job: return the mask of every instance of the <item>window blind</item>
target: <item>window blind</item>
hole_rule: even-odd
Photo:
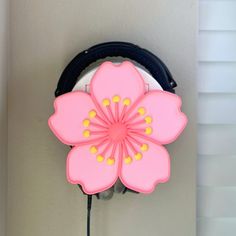
[[[198,217],[197,228],[197,236],[230,236],[235,235],[236,231],[236,1],[226,0],[199,0],[199,28],[198,79],[198,92],[199,96],[198,105],[198,177],[197,215]]]

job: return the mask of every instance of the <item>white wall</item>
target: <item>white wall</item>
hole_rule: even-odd
[[[7,174],[6,169],[7,171],[7,49],[8,45],[7,41],[8,35],[8,11],[7,0],[0,0],[0,235],[3,236],[5,235],[6,213],[6,204]]]
[[[198,175],[198,236],[230,236],[235,235],[236,229],[236,153],[235,145],[236,143],[236,1],[214,1],[206,0],[200,2],[200,17],[199,46],[199,65],[198,84],[199,98],[198,121],[199,122]]]
[[[92,221],[92,235],[101,236],[116,236],[120,235],[139,236],[147,235],[152,236],[195,236],[195,191],[196,131],[195,106],[196,100],[195,76],[197,17],[197,0],[153,0],[149,1],[121,0],[117,1],[53,0],[12,0],[11,9],[11,77],[9,83],[9,145],[8,176],[9,180],[8,195],[8,236],[63,236],[68,235],[72,236],[85,235],[86,214],[86,199],[76,187],[67,183],[65,175],[65,159],[68,148],[58,142],[47,127],[47,120],[53,109],[53,93],[58,79],[63,69],[73,56],[83,49],[100,42],[114,40],[121,40],[133,42],[149,49],[158,55],[165,61],[179,84],[177,91],[183,98],[183,110],[189,117],[189,125],[179,140],[168,147],[170,153],[172,157],[172,174],[170,182],[159,186],[153,194],[148,196],[130,194],[117,196],[108,202],[94,201]]]

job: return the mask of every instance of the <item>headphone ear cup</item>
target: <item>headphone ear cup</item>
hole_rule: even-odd
[[[114,193],[124,193],[126,189],[126,188],[122,183],[120,180],[121,179],[118,179],[113,187],[107,190],[97,194],[99,200],[100,199],[105,200],[109,200],[113,197]]]
[[[121,179],[118,179],[115,184],[114,187],[114,192],[117,193],[123,193],[125,191],[125,187],[126,188],[120,180]]]
[[[114,187],[111,187],[111,188],[107,190],[97,194],[98,195],[98,199],[106,200],[110,200],[113,196],[114,192]]]

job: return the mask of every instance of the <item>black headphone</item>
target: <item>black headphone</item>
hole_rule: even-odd
[[[174,93],[174,89],[177,85],[167,67],[159,58],[149,51],[131,43],[125,42],[107,42],[105,43],[101,43],[81,52],[76,56],[72,60],[66,67],[63,72],[59,80],[55,94],[56,97],[65,93],[72,91],[73,88],[78,80],[78,78],[85,69],[90,65],[100,59],[104,59],[107,57],[122,57],[130,59],[142,65],[152,76],[161,86],[163,90],[168,91]]]
[[[99,60],[104,59],[108,57],[118,57],[127,58],[134,61],[144,67],[160,85],[163,90],[175,93],[174,89],[177,85],[167,67],[159,58],[149,51],[131,43],[125,42],[106,42],[91,47],[81,52],[76,56],[72,60],[66,67],[61,75],[56,88],[55,93],[56,97],[68,92],[72,91],[74,87],[78,81],[81,74],[87,68],[93,63]],[[109,199],[113,196],[113,191],[108,190],[100,194],[96,194],[97,198]],[[116,187],[120,189],[117,192],[125,193],[127,191],[135,192],[124,187],[121,183]],[[79,186],[81,190],[83,189]]]
[[[108,42],[104,43],[101,43],[81,52],[76,56],[72,60],[66,67],[61,75],[56,88],[55,93],[56,97],[66,93],[72,91],[76,84],[80,79],[81,73],[85,70],[92,64],[100,60],[104,60],[108,57],[120,57],[135,61],[137,63],[146,69],[149,73],[159,84],[163,90],[170,92],[175,93],[174,89],[177,85],[167,67],[159,58],[149,51],[131,43],[125,42]],[[90,214],[92,202],[92,196],[88,194],[88,203],[87,210],[88,208],[87,223],[87,235],[90,235]],[[108,189],[108,190],[98,194],[96,194],[97,198],[109,199],[112,197],[114,189]],[[121,182],[114,188],[119,189],[115,192],[125,193],[127,191],[135,192],[132,190],[128,190]],[[82,191],[84,190],[79,186]]]

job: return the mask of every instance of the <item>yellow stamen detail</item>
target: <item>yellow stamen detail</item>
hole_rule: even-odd
[[[83,122],[83,126],[86,127],[88,127],[90,124],[90,120],[89,119],[85,119]]]
[[[146,124],[148,124],[152,123],[152,118],[149,116],[148,116],[144,118],[146,119],[145,120]]]
[[[95,110],[91,110],[89,113],[89,117],[92,118],[96,117],[96,113],[97,114]]]
[[[83,135],[83,136],[87,138],[88,137],[90,136],[90,131],[88,130],[84,130]]]
[[[103,103],[102,101],[103,105],[104,107],[105,105],[105,107],[110,105],[110,100],[108,99],[103,99]]]
[[[123,101],[123,105],[128,106],[130,105],[131,101],[129,98],[125,98]]]
[[[146,111],[145,108],[141,107],[138,109],[138,113],[141,115],[144,115]]]
[[[114,96],[112,100],[114,103],[118,103],[120,101],[120,97],[117,95],[115,96]]]
[[[101,162],[105,159],[104,158],[102,155],[98,155],[97,157],[97,161],[100,162]]]
[[[152,128],[150,127],[148,127],[145,129],[145,133],[148,135],[150,135],[152,132]]]
[[[98,150],[97,150],[96,146],[92,146],[90,147],[90,151],[92,154],[96,154]]]
[[[126,164],[130,164],[132,162],[132,158],[129,156],[127,156],[127,158],[126,156],[124,160]]]
[[[108,166],[109,165],[113,165],[115,163],[115,159],[113,158],[108,158],[107,161]]]
[[[140,148],[142,151],[147,151],[149,148],[148,144],[142,144]]]
[[[135,159],[137,160],[141,160],[142,158],[142,154],[138,152],[138,153],[135,154]]]

